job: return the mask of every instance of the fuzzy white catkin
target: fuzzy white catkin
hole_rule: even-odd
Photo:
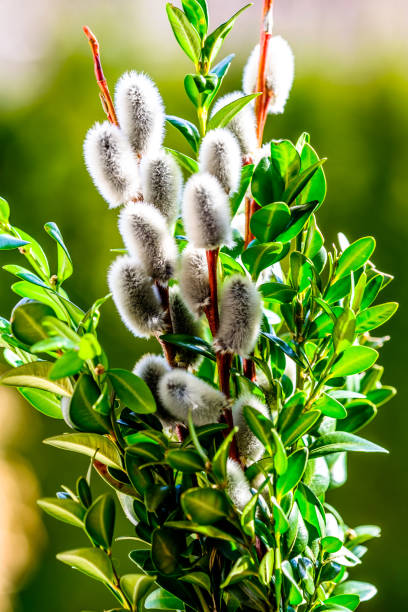
[[[261,299],[254,283],[247,277],[240,275],[233,275],[225,281],[221,298],[220,317],[220,326],[214,344],[219,351],[238,354],[243,357],[247,357],[254,347],[259,332],[262,313]]]
[[[189,412],[190,408],[192,412],[192,418],[194,425],[201,426],[218,422],[222,412],[228,405],[227,399],[224,394],[197,377],[181,369],[175,369],[162,377],[159,384],[159,393],[162,403],[167,411],[178,421],[187,425]]]
[[[257,410],[266,417],[270,418],[268,408],[257,398],[249,393],[245,393],[236,400],[232,408],[234,426],[238,426],[239,430],[236,436],[240,456],[245,460],[245,464],[249,465],[259,460],[262,456],[265,450],[263,445],[257,437],[253,433],[249,427],[244,416],[243,411],[244,406],[249,406]]]
[[[239,144],[243,156],[252,156],[257,148],[256,124],[254,111],[251,105],[246,105],[240,112],[236,114],[228,124],[226,128],[230,130],[236,138]],[[213,107],[212,116],[222,108],[245,95],[242,91],[235,91],[224,96],[218,100]]]
[[[181,197],[182,177],[181,171],[177,163],[172,156],[162,151],[160,151],[154,155],[143,158],[141,165],[142,187],[143,196],[145,201],[150,203],[157,208],[166,219],[168,224],[172,225],[177,218],[179,205]]]
[[[202,330],[201,322],[195,318],[184,301],[177,286],[173,286],[170,290],[169,295],[169,307],[173,333],[199,337]],[[187,349],[176,347],[175,356],[175,360],[178,365],[185,368],[194,364],[201,358],[196,353]]]
[[[159,419],[167,425],[169,421],[169,415],[165,410],[161,402],[158,391],[160,379],[171,370],[170,366],[162,356],[154,354],[145,354],[134,366],[133,373],[143,379],[149,388],[156,402],[157,410],[155,414],[159,417]]]
[[[280,36],[273,36],[270,41],[268,49],[266,64],[266,86],[273,93],[268,109],[269,114],[278,114],[283,112],[294,80],[294,58],[293,53],[287,41]],[[243,89],[246,94],[254,93],[256,89],[260,52],[259,43],[253,50],[246,64],[243,75]]]
[[[88,131],[83,146],[85,162],[88,170],[96,187],[102,196],[108,203],[110,208],[117,207],[134,198],[138,198],[140,193],[140,182],[137,161],[129,145],[120,129],[106,121],[102,123],[97,123]]]
[[[119,229],[126,247],[130,255],[140,261],[144,268],[147,275],[151,276],[156,281],[166,283],[174,273],[177,256],[177,248],[174,240],[171,236],[164,217],[153,205],[145,203],[136,203],[130,202],[121,212],[119,219]]]
[[[202,315],[205,307],[210,304],[210,291],[207,260],[204,250],[195,248],[189,245],[182,252],[179,276],[179,285],[183,297],[190,309],[198,316]]]
[[[227,461],[227,484],[226,489],[228,494],[237,509],[238,508],[241,512],[250,500],[251,500],[252,496],[249,483],[240,465],[233,459],[229,458]]]
[[[185,230],[190,243],[196,248],[202,248],[208,250],[214,249],[224,244],[230,244],[231,240],[230,207],[228,199],[218,180],[208,172],[192,175],[185,186],[182,209]]]
[[[241,151],[237,140],[230,130],[223,128],[218,128],[208,132],[202,141],[199,154],[200,170],[211,174],[217,178],[227,194],[237,191],[240,181],[242,163],[241,156]]]
[[[116,85],[115,98],[115,105],[119,123],[133,150],[139,156],[155,152],[161,147],[164,136],[164,128],[165,118],[163,102],[157,87],[146,74],[131,71],[123,74]]]
[[[155,333],[165,331],[164,314],[157,288],[153,286],[151,280],[140,265],[128,256],[121,256],[116,259],[111,266],[108,275],[108,282],[115,304],[124,323],[135,336],[148,337]]]

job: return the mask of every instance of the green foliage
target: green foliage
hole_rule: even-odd
[[[57,245],[57,269],[54,275],[40,243],[11,224],[9,205],[0,198],[0,250],[17,249],[33,270],[14,264],[3,268],[20,279],[12,288],[24,300],[16,305],[10,320],[0,319],[2,355],[10,367],[0,375],[0,384],[14,387],[43,415],[63,419],[74,432],[49,437],[44,443],[87,457],[110,491],[94,498],[90,478],[79,477],[74,494],[66,485],[56,497],[39,500],[40,507],[54,518],[82,530],[93,546],[59,553],[60,561],[105,584],[124,610],[191,610],[304,612],[326,610],[352,610],[376,593],[373,586],[348,579],[350,569],[361,562],[367,540],[380,535],[376,526],[349,527],[325,501],[331,490],[347,481],[346,457],[349,452],[385,452],[380,446],[356,435],[395,394],[394,388],[381,385],[382,371],[376,364],[384,338],[374,338],[368,333],[388,321],[398,306],[393,302],[373,304],[390,278],[373,267],[374,238],[364,237],[350,244],[342,235],[338,247],[327,247],[315,217],[327,194],[323,163],[311,145],[309,135],[302,134],[295,146],[290,140],[273,141],[263,159],[242,167],[240,187],[230,198],[232,215],[242,211],[247,193],[259,205],[249,222],[254,240],[246,247],[240,234],[233,249],[223,248],[220,257],[220,277],[248,273],[260,289],[264,317],[261,332],[250,358],[257,376],[249,377],[243,359],[233,356],[230,385],[232,400],[248,392],[265,406],[266,413],[245,404],[241,426],[262,448],[257,462],[241,456],[243,482],[234,483],[230,470],[230,457],[237,458],[236,428],[218,422],[195,428],[190,413],[187,427],[178,426],[178,438],[163,427],[156,396],[143,380],[126,369],[111,368],[97,333],[103,297],[85,313],[70,301],[62,285],[73,273],[71,256],[56,223],[46,223],[45,230]],[[171,115],[166,120],[184,136],[196,157],[206,130],[226,126],[257,94],[242,97],[221,109],[208,121],[208,114],[231,63],[232,55],[213,66],[215,58],[242,9],[208,35],[208,8],[205,0],[182,0],[182,9],[167,4],[168,18],[178,43],[197,69],[183,80],[186,92],[197,111],[197,124]],[[201,358],[193,373],[212,384],[218,382],[214,362],[220,363],[206,327],[202,337],[165,333],[158,339],[167,346],[183,348]],[[138,569],[119,578],[112,553],[116,514],[115,495],[129,520],[130,559]],[[187,174],[199,171],[197,159],[167,148]],[[183,246],[185,241],[179,223],[176,233]]]

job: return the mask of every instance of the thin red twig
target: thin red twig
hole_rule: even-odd
[[[83,26],[83,30],[89,42],[94,60],[94,69],[97,83],[101,91],[100,96],[103,107],[108,119],[112,124],[119,125],[107,82],[103,72],[100,56],[99,44],[96,37],[88,26]]]
[[[262,94],[256,98],[255,105],[255,110],[257,126],[257,131],[258,145],[262,146],[263,135],[267,114],[268,108],[273,92],[268,89],[266,82],[266,64],[270,39],[272,36],[272,29],[273,21],[272,17],[273,5],[273,0],[264,0],[261,26],[260,47],[260,57],[258,69],[258,75],[256,87],[256,92],[262,92]]]

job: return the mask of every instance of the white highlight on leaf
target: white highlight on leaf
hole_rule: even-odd
[[[108,275],[108,282],[115,304],[124,323],[135,336],[142,337],[148,337],[155,333],[165,331],[164,314],[157,289],[152,284],[152,280],[147,276],[140,264],[127,256],[121,256],[116,259],[111,266]]]
[[[223,128],[217,128],[208,132],[202,141],[199,154],[200,170],[211,174],[216,177],[227,194],[234,192],[238,189],[240,181],[242,161],[240,148],[237,140],[230,130]]]
[[[192,412],[192,419],[195,426],[201,426],[217,422],[219,419],[223,410],[227,407],[228,403],[225,395],[202,380],[182,369],[174,369],[160,380],[159,389],[159,394],[162,402],[168,412],[178,421],[188,425],[188,415],[190,408]]]
[[[182,173],[177,163],[172,156],[162,151],[154,154],[154,155],[143,158],[141,165],[142,187],[143,196],[145,201],[150,203],[158,209],[166,219],[168,224],[172,225],[177,218],[181,196],[182,178]]]
[[[256,124],[254,111],[251,105],[247,104],[243,109],[233,117],[226,127],[232,132],[238,141],[243,156],[252,156],[257,148]],[[222,108],[245,95],[242,91],[236,91],[228,94],[217,100],[213,107],[212,116]]]
[[[215,349],[225,352],[237,354],[246,358],[254,348],[259,331],[262,313],[261,299],[254,283],[247,277],[240,275],[233,275],[225,281],[221,298],[220,317],[220,324],[217,336],[214,342]]]
[[[294,79],[294,56],[290,46],[286,40],[280,36],[273,36],[269,43],[266,65],[266,84],[267,88],[272,94],[272,98],[268,108],[268,113],[273,114],[278,114],[283,113]],[[244,69],[243,78],[243,89],[247,95],[255,92],[257,81],[260,51],[259,43],[253,50]]]
[[[231,242],[230,208],[228,199],[218,180],[209,173],[200,173],[190,177],[185,186],[182,209],[184,225],[188,239],[194,247],[210,250]]]
[[[119,219],[119,229],[129,254],[141,262],[147,275],[160,282],[166,283],[174,273],[177,255],[177,249],[174,240],[171,236],[164,217],[155,207],[150,204],[137,202],[137,203],[130,202],[121,212]]]
[[[108,203],[110,208],[119,206],[130,200],[139,196],[140,190],[140,181],[137,161],[122,132],[118,127],[106,121],[102,123],[96,123],[87,133],[83,147],[86,166],[96,187],[102,196]]]
[[[134,152],[140,156],[157,151],[161,147],[164,136],[164,128],[165,118],[163,102],[157,87],[147,74],[131,71],[123,74],[116,85],[115,98],[115,105],[119,123],[129,142]]]

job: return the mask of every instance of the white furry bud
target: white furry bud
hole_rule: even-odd
[[[177,250],[174,240],[171,236],[164,217],[154,206],[146,203],[129,203],[121,212],[119,219],[119,229],[129,254],[140,261],[144,268],[146,273],[154,279],[163,283],[167,282],[174,272],[177,255]]]
[[[174,286],[170,289],[169,296],[170,315],[174,334],[185,334],[191,336],[200,336],[201,332],[201,322],[195,319],[193,315],[182,298],[178,287]],[[196,363],[200,356],[190,350],[176,347],[176,352],[175,361],[182,367],[186,368]]]
[[[268,49],[266,64],[266,84],[267,88],[272,94],[272,98],[267,111],[272,114],[278,114],[283,112],[294,80],[294,58],[293,53],[287,41],[280,36],[273,36],[270,41]],[[256,90],[260,53],[259,43],[253,50],[244,69],[243,80],[243,88],[246,94],[254,93]]]
[[[231,500],[234,504],[236,508],[242,511],[246,505],[251,500],[252,495],[248,481],[240,465],[233,459],[229,458],[227,461],[227,483],[226,490]]]
[[[208,267],[205,252],[201,249],[196,249],[189,245],[182,251],[179,279],[180,289],[184,299],[190,308],[196,315],[201,316],[205,307],[210,304],[210,290],[208,274]]]
[[[215,177],[208,173],[201,173],[191,176],[186,184],[183,197],[183,219],[187,237],[194,247],[210,250],[231,242],[230,208],[228,199],[219,182]]]
[[[140,156],[148,153],[157,151],[162,145],[164,134],[164,125],[165,119],[163,102],[157,87],[147,75],[133,71],[123,73],[116,86],[115,97],[115,104],[120,126],[128,139],[133,151]]]
[[[149,388],[156,402],[157,409],[156,414],[162,422],[163,422],[167,425],[169,421],[169,415],[165,410],[161,402],[158,391],[160,379],[171,370],[171,369],[166,360],[162,356],[154,354],[146,354],[137,362],[133,370],[133,373],[143,379]]]
[[[223,128],[218,128],[208,132],[201,144],[199,156],[200,169],[211,174],[216,177],[227,194],[234,192],[238,189],[241,175],[241,151],[237,140],[230,130]]]
[[[142,267],[128,256],[117,257],[113,263],[108,274],[108,282],[115,304],[124,323],[135,336],[148,337],[157,332],[165,332],[164,315],[157,289],[152,284],[151,279],[147,277]]]
[[[190,408],[192,412],[192,418],[194,425],[201,426],[218,422],[222,412],[228,405],[227,399],[225,395],[202,380],[184,370],[178,369],[174,369],[169,373],[164,375],[161,379],[159,385],[159,392],[160,398],[165,408],[178,421],[188,425],[188,415]]]
[[[243,411],[244,406],[249,406],[257,410],[267,418],[271,418],[268,409],[257,397],[249,393],[245,393],[238,398],[232,408],[234,426],[238,426],[239,430],[236,437],[240,456],[244,459],[246,464],[248,465],[259,460],[264,453],[264,446],[260,441],[253,433],[249,427],[244,416]]]
[[[139,177],[139,171],[136,159],[123,134],[118,127],[106,121],[102,123],[97,123],[88,131],[84,143],[84,158],[88,170],[96,187],[102,196],[108,203],[111,208],[116,207],[134,198],[139,197],[140,190]]]
[[[181,171],[177,163],[171,155],[167,154],[162,150],[153,156],[144,158],[141,164],[142,184],[142,188],[144,200],[150,203],[158,209],[166,219],[169,225],[173,223],[177,217],[179,204],[181,195],[182,177]]]
[[[248,278],[241,275],[235,275],[228,278],[224,285],[221,301],[220,316],[220,324],[217,336],[214,343],[216,349],[225,352],[238,354],[243,357],[247,357],[254,347],[259,331],[262,313],[260,296],[254,283]]]
[[[254,110],[250,105],[246,105],[240,112],[236,114],[226,127],[234,134],[240,146],[242,155],[245,156],[251,155],[256,151],[257,147],[256,124]],[[212,116],[222,108],[228,104],[246,95],[240,91],[235,91],[224,96],[218,100],[213,107]]]

